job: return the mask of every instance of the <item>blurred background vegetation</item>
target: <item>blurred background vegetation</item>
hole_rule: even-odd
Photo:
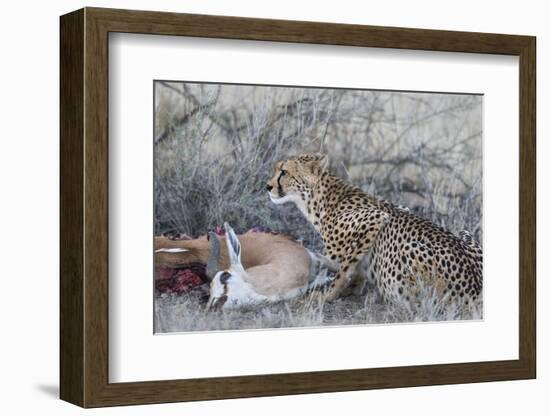
[[[482,96],[475,95],[260,86],[205,84],[155,81],[155,230],[157,234],[177,231],[195,238],[227,220],[239,233],[256,226],[290,234],[315,251],[321,251],[321,240],[294,205],[275,206],[270,202],[264,185],[272,174],[274,163],[291,155],[320,151],[329,155],[330,171],[373,195],[410,208],[412,212],[429,219],[455,233],[467,229],[480,243],[482,238]]]

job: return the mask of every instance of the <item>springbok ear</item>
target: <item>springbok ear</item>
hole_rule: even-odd
[[[228,223],[224,223],[224,227],[226,232],[226,240],[231,265],[241,264],[241,246],[239,241],[233,229]]]
[[[206,275],[209,282],[213,280],[218,271],[220,255],[220,243],[215,232],[209,231],[207,235],[210,242],[211,248],[209,256],[207,260],[206,269]]]

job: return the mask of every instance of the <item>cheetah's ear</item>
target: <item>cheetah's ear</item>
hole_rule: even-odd
[[[312,170],[315,172],[321,172],[325,171],[328,167],[328,157],[326,154],[320,153],[316,153],[311,155],[312,166]]]
[[[320,153],[314,153],[310,154],[306,154],[300,155],[293,159],[316,175],[324,171],[328,168],[328,159],[327,155]]]
[[[318,153],[318,163],[321,170],[326,170],[328,167],[329,162],[328,157],[326,154]]]

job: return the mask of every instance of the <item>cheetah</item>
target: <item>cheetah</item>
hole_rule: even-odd
[[[461,301],[467,304],[481,297],[482,287],[482,248],[466,231],[457,237],[450,232],[400,206],[372,196],[328,172],[328,156],[321,154],[306,154],[276,162],[274,175],[266,185],[271,201],[277,204],[293,202],[321,235],[324,245],[324,255],[338,264],[338,270],[326,293],[326,300],[331,301],[339,297],[357,276],[358,265],[364,258],[367,263],[369,278],[376,286],[385,301],[392,303],[409,304],[419,292],[420,283],[426,283],[449,301]]]

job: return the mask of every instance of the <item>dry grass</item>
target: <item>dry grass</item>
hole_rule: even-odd
[[[277,328],[380,324],[467,320],[482,318],[482,301],[468,305],[454,303],[450,304],[436,295],[434,291],[424,287],[421,297],[422,301],[409,307],[389,305],[382,302],[375,289],[371,289],[365,296],[349,296],[327,304],[321,301],[318,293],[312,292],[302,298],[246,310],[206,311],[202,291],[196,291],[181,295],[164,295],[157,298],[155,304],[155,333],[198,331],[239,330]]]

